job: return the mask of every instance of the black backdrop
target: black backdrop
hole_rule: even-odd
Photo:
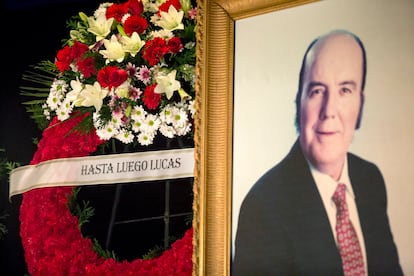
[[[1,13],[1,47],[2,65],[0,97],[0,148],[5,149],[8,160],[18,162],[23,165],[29,164],[35,150],[32,138],[40,136],[40,132],[21,103],[23,99],[19,94],[19,87],[21,83],[21,75],[31,65],[45,59],[52,59],[61,46],[61,39],[67,36],[66,20],[80,10],[91,11],[96,7],[98,1],[90,0],[77,1],[61,0],[8,0],[2,2]],[[23,255],[23,251],[19,236],[19,223],[18,216],[21,197],[16,195],[10,202],[8,198],[8,182],[3,180],[1,184],[0,212],[6,210],[9,215],[5,223],[9,233],[0,241],[0,275],[23,275],[27,273]]]
[[[32,141],[33,137],[40,138],[41,134],[21,103],[25,100],[19,93],[22,73],[32,65],[42,60],[53,60],[57,52],[61,47],[61,38],[67,38],[69,31],[66,27],[66,20],[80,11],[90,14],[96,9],[101,1],[97,0],[8,0],[2,2],[1,11],[1,59],[0,118],[0,148],[5,149],[8,160],[18,162],[22,165],[27,165],[30,161],[36,148]],[[0,275],[26,275],[27,271],[19,235],[19,208],[21,201],[21,196],[14,196],[10,202],[8,196],[8,182],[4,180],[0,184],[0,213],[4,210],[10,215],[5,222],[8,233],[0,242]],[[150,244],[159,243],[160,237],[149,239],[148,235],[155,234],[161,236],[163,231],[159,222],[154,222],[143,231],[131,228],[125,232],[120,231],[119,235],[114,237],[114,245],[111,249],[118,250],[115,245],[120,247],[131,242],[129,238],[123,241],[120,237],[131,236],[140,236],[144,239],[133,241],[137,244],[132,247],[125,246],[127,250],[118,255],[121,259],[140,257],[130,255],[128,251],[135,251],[142,254],[152,248]],[[144,197],[134,197],[132,201],[139,201],[139,205],[132,208],[150,210],[149,215],[157,215],[163,212],[163,203],[158,203],[164,189],[161,183],[154,183],[150,185],[144,185],[136,193]],[[172,203],[174,207],[172,211],[181,212],[191,211],[192,205],[192,189],[191,180],[184,183],[172,183],[171,193],[173,198]],[[98,220],[100,216],[100,210],[107,208],[112,204],[113,196],[113,187],[100,188],[100,193],[92,192],[97,197],[91,198],[93,204],[98,205],[96,215]],[[101,228],[99,221],[89,226],[93,235],[104,240],[104,234],[95,231]],[[176,236],[187,228],[181,219],[177,228],[172,234]],[[157,200],[148,200],[153,193]],[[148,242],[141,248],[136,248],[145,241]],[[138,188],[127,187],[126,192],[131,189]],[[111,211],[103,210],[104,214]],[[104,208],[99,207],[100,203]]]

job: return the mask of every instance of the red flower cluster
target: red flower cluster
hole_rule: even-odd
[[[99,70],[98,74],[97,79],[100,85],[105,88],[112,89],[112,87],[117,87],[126,81],[128,77],[128,73],[126,70],[118,68],[117,66],[107,66]]]
[[[174,54],[175,54],[179,52],[183,49],[183,46],[181,42],[180,38],[176,37],[172,37],[167,41],[167,45],[169,49],[169,53],[170,52]]]
[[[93,249],[91,239],[82,237],[78,224],[78,219],[70,213],[67,205],[69,197],[73,191],[72,187],[56,187],[52,188],[41,188],[32,190],[23,194],[23,198],[20,210],[20,234],[30,275],[150,275],[192,275],[192,229],[187,230],[183,238],[175,242],[170,250],[164,252],[162,256],[151,260],[137,259],[131,262],[126,261],[118,262],[113,259],[106,259],[99,257]],[[31,164],[37,164],[44,161],[58,158],[86,156],[95,151],[102,142],[94,132],[85,134],[72,130],[87,114],[74,116],[63,122],[58,122],[55,117],[48,128],[43,132],[43,136],[38,145],[38,149],[33,158]]]
[[[168,10],[171,5],[175,7],[176,11],[177,10],[181,9],[181,4],[179,0],[169,0],[160,5],[159,10],[159,11],[168,12]]]
[[[169,49],[166,42],[163,38],[159,37],[155,37],[154,39],[149,41],[144,45],[143,52],[143,58],[152,66],[156,65],[169,51]]]
[[[123,3],[115,3],[109,7],[106,13],[106,17],[109,19],[110,18],[115,18],[118,22],[122,22],[122,18],[125,14],[129,13],[133,16],[140,16],[144,9],[143,5],[141,1],[131,0],[128,1]]]
[[[109,7],[106,13],[106,18],[115,18],[118,22],[122,22],[122,17],[129,12],[130,16],[125,20],[124,25],[125,33],[130,36],[133,32],[137,32],[138,34],[142,34],[147,29],[148,25],[147,20],[143,17],[141,15],[144,9],[141,1],[129,0],[128,2],[122,3],[117,4],[115,3]]]
[[[175,54],[182,50],[183,48],[180,38],[176,37],[166,40],[160,37],[156,37],[149,41],[144,45],[143,52],[143,58],[152,66],[156,65],[167,53]]]
[[[142,17],[137,15],[132,15],[134,16],[130,16],[125,22],[124,25],[125,33],[129,35],[129,36],[133,34],[133,32],[137,32],[138,34],[142,34],[147,29],[148,25],[148,23],[145,18]]]
[[[74,61],[79,71],[87,78],[88,78],[96,73],[96,69],[94,59],[91,57],[84,57],[84,54],[89,50],[88,45],[75,41],[72,46],[66,46],[58,51],[55,63],[60,72],[64,73],[63,72],[71,69],[70,66]]]
[[[161,99],[161,94],[159,94],[154,92],[156,85],[157,84],[153,84],[146,87],[146,88],[143,95],[144,104],[146,105],[148,109],[156,109],[158,106],[159,102]]]

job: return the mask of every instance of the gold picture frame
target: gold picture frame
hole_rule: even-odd
[[[194,193],[194,218],[193,222],[194,228],[193,275],[230,275],[231,257],[231,213],[232,179],[233,101],[234,47],[234,26],[236,20],[315,2],[315,0],[197,0],[198,9],[197,42],[197,94],[195,126],[195,157],[196,163]]]

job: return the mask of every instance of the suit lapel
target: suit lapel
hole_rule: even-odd
[[[332,276],[342,271],[341,264],[341,260],[336,245],[327,214],[315,182],[313,178],[308,165],[301,151],[299,143],[297,141],[288,157],[288,162],[291,162],[292,172],[296,174],[296,177],[291,177],[292,181],[289,185],[293,189],[293,193],[297,195],[297,203],[292,205],[292,212],[296,213],[291,216],[298,219],[293,224],[292,231],[296,231],[293,237],[298,237],[296,243],[298,248],[301,247],[303,259],[299,261],[301,266],[314,271],[315,275],[322,275],[327,271],[333,272]]]

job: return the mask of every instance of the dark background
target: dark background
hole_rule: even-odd
[[[94,0],[9,0],[1,2],[1,61],[0,116],[0,148],[6,150],[6,156],[9,161],[18,162],[22,165],[28,165],[36,149],[32,138],[41,138],[41,133],[21,103],[26,100],[19,93],[22,73],[41,60],[53,60],[58,50],[62,47],[61,40],[69,36],[69,31],[66,27],[66,21],[72,16],[82,11],[90,16],[102,1]],[[19,208],[21,201],[21,196],[15,196],[9,201],[8,196],[8,183],[7,179],[0,182],[0,213],[6,211],[9,215],[5,221],[1,221],[8,228],[8,233],[0,242],[0,275],[23,275],[28,274],[24,258],[24,254],[19,235]],[[138,257],[145,253],[155,245],[162,245],[163,225],[162,220],[154,220],[142,225],[115,228],[111,247],[121,259],[130,259]],[[123,187],[123,194],[128,194],[130,198],[121,198],[124,207],[120,207],[121,216],[130,217],[130,213],[139,217],[163,215],[164,209],[164,196],[165,186],[164,182],[155,182]],[[83,189],[82,197],[90,200],[95,209],[94,220],[86,228],[89,234],[97,237],[100,242],[104,243],[108,218],[114,195],[114,187],[103,185],[107,187]],[[192,210],[192,183],[191,178],[177,183],[171,183],[171,212],[187,212]],[[189,218],[171,218],[171,234],[179,237],[189,225],[183,221]],[[142,210],[146,210],[146,214],[142,214]]]

